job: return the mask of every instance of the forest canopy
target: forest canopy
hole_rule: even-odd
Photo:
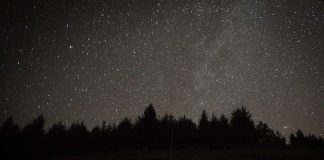
[[[145,110],[143,114],[139,116],[133,124],[129,118],[125,118],[116,125],[111,125],[104,122],[99,126],[95,127],[89,131],[83,122],[74,123],[69,126],[65,125],[61,122],[55,124],[46,131],[44,127],[45,123],[45,118],[41,115],[22,128],[14,122],[13,117],[11,117],[1,124],[0,130],[1,150],[5,155],[13,155],[18,152],[26,155],[49,156],[53,156],[65,154],[77,154],[86,152],[103,151],[110,151],[134,149],[164,150],[175,149],[173,150],[201,148],[211,150],[249,148],[253,149],[268,148],[301,147],[323,147],[324,143],[323,139],[314,135],[306,135],[300,130],[290,135],[290,143],[286,144],[286,138],[282,136],[279,132],[272,129],[264,122],[255,123],[250,114],[245,107],[238,108],[232,112],[229,118],[224,115],[216,117],[213,113],[210,118],[204,110],[199,121],[197,125],[190,119],[184,116],[176,119],[170,114],[165,114],[159,119],[153,105],[150,104]]]

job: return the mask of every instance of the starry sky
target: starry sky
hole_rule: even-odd
[[[83,120],[90,128],[103,122],[116,123],[126,116],[130,117],[134,120],[141,113],[150,102],[157,110],[158,114],[171,113],[177,117],[185,115],[197,122],[203,109],[218,116],[223,113],[228,116],[231,111],[243,105],[250,111],[256,121],[263,121],[286,136],[298,128],[308,133],[324,135],[324,2],[320,0],[190,0],[71,0],[45,0],[39,1],[8,0],[1,1],[0,38],[1,47],[0,60],[0,122],[11,116],[21,125],[31,121],[33,117],[44,114],[48,125],[61,121],[67,124]]]

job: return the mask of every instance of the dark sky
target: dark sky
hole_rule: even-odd
[[[145,107],[150,103],[154,105],[160,115],[166,112],[171,113],[178,117],[184,115],[197,121],[203,109],[210,113],[229,115],[232,110],[243,105],[250,111],[256,121],[262,120],[285,135],[299,128],[307,132],[324,135],[324,2],[319,0],[228,0],[224,1],[188,0],[73,0],[49,0],[27,1],[6,0],[1,2],[1,23],[0,88],[0,122],[11,115],[21,124],[31,121],[33,117],[44,114],[48,125],[60,121],[68,124],[83,120],[90,128],[104,121],[116,123],[126,116],[133,118],[142,113]]]

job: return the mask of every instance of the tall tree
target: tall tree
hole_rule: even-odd
[[[220,122],[217,118],[215,114],[212,114],[211,121],[210,119],[209,126],[209,136],[208,134],[209,140],[209,146],[213,148],[214,148],[214,149],[219,147],[220,128]]]
[[[136,146],[140,146],[150,148],[155,148],[158,146],[158,142],[157,137],[159,127],[158,124],[159,124],[156,116],[156,112],[152,104],[150,104],[145,110],[143,115],[138,117],[138,121],[135,125],[137,134],[137,139],[135,147]]]
[[[209,139],[209,123],[206,111],[204,110],[203,109],[201,116],[201,117],[198,124],[199,142],[200,145],[207,146],[205,145],[209,143],[209,141],[208,143]]]
[[[232,112],[231,117],[230,123],[232,135],[232,140],[234,140],[233,144],[237,146],[237,147],[242,146],[249,146],[253,145],[257,143],[256,133],[256,129],[253,121],[250,114],[243,105],[241,108],[237,109]]]

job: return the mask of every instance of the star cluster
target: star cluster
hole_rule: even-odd
[[[171,113],[177,116],[185,115],[197,121],[203,109],[217,115],[224,113],[228,115],[232,110],[243,105],[247,107],[257,121],[262,120],[285,135],[299,128],[320,135],[324,134],[324,23],[324,2],[316,0],[298,1],[279,0],[269,1],[250,0],[208,1],[202,0],[180,1],[157,0],[67,1],[62,0],[56,1],[5,1],[1,6],[1,41],[0,74],[1,80],[0,109],[1,121],[11,115],[22,124],[43,113],[49,124],[60,121],[69,124],[76,121],[84,120],[87,125],[91,127],[104,121],[116,123],[126,116],[135,119],[150,102],[154,105],[159,114]]]

